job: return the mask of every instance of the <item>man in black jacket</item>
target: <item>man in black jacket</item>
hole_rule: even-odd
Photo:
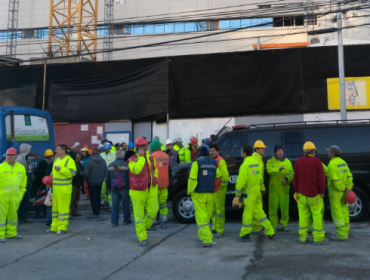
[[[77,153],[75,162],[76,166],[76,173],[73,179],[72,184],[72,192],[70,208],[70,218],[73,218],[82,215],[77,213],[77,207],[80,197],[80,190],[83,184],[83,174],[84,168],[81,161],[82,156],[81,153]]]
[[[86,163],[85,168],[83,172],[83,177],[86,182],[87,180],[90,197],[90,200],[93,211],[93,215],[88,217],[88,219],[94,219],[100,217],[101,194],[102,184],[104,182],[107,172],[107,168],[105,160],[100,156],[98,149],[93,149],[92,154],[89,161]]]

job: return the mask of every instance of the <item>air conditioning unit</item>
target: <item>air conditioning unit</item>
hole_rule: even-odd
[[[318,37],[314,37],[310,39],[310,45],[321,44],[326,42],[326,40],[327,42],[329,38],[325,36],[322,36]]]

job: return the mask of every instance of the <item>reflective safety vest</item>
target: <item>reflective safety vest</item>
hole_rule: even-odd
[[[76,166],[74,161],[70,156],[66,155],[64,159],[56,158],[53,163],[53,168],[52,173],[53,179],[53,187],[64,186],[71,186],[72,188],[72,180],[76,173]],[[55,166],[59,166],[61,169],[58,171],[54,169]]]
[[[187,162],[194,161],[196,159],[199,152],[199,149],[198,148],[194,148],[191,146],[190,146],[186,149],[185,154],[185,161]]]
[[[216,161],[212,159],[209,157],[200,157],[200,158],[196,160],[198,164],[198,169],[197,186],[195,190],[195,192],[200,193],[211,193],[215,192],[215,185],[216,173],[217,165]]]
[[[109,165],[109,164],[116,160],[116,152],[115,152],[111,150],[107,155],[105,152],[103,152],[99,155],[106,161],[107,168]]]
[[[160,189],[167,188],[169,185],[169,156],[165,153],[161,151],[157,151],[151,154],[153,156],[155,160],[155,164],[158,171],[158,188]]]
[[[173,146],[173,149],[177,151],[178,153],[179,158],[180,162],[181,163],[185,163],[185,147],[183,146],[180,148],[177,144]]]
[[[155,166],[154,158],[146,152],[146,158],[139,156],[137,153],[130,157],[127,161],[129,168],[129,183],[130,189],[135,190],[146,190],[149,186],[153,186],[153,187],[157,185],[157,180],[158,172]]]
[[[227,186],[229,181],[229,173],[227,169],[227,165],[224,159],[219,155],[213,159],[217,162],[217,167],[219,168],[221,172],[222,180],[216,180],[215,191],[218,191],[220,187],[221,183],[222,184]],[[220,167],[221,160],[222,162],[221,166]]]
[[[23,195],[26,191],[27,182],[27,178],[26,171],[23,165],[17,162],[16,161],[13,167],[7,162],[5,162],[0,164],[0,196],[2,199],[13,198],[17,201],[21,201]]]

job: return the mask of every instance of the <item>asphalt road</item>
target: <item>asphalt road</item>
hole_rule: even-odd
[[[170,212],[168,229],[148,233],[148,246],[144,248],[138,246],[134,225],[110,227],[110,212],[106,209],[99,220],[94,221],[85,219],[90,214],[90,210],[82,210],[82,217],[71,220],[68,233],[61,236],[46,234],[43,219],[31,224],[20,224],[19,233],[24,237],[20,240],[9,240],[0,246],[0,279],[153,279],[370,279],[370,273],[370,238],[369,221],[351,224],[350,241],[346,243],[331,242],[327,245],[319,246],[312,245],[312,235],[309,244],[303,246],[299,242],[297,220],[290,222],[291,233],[278,232],[274,241],[262,236],[252,236],[252,243],[242,243],[236,242],[241,225],[241,213],[228,213],[224,239],[214,239],[214,246],[210,248],[196,248],[197,236],[197,228],[195,224],[180,224],[175,220]],[[328,232],[334,232],[334,227],[331,222],[327,222],[325,227]]]

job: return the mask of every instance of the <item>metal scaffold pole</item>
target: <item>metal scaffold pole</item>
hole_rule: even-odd
[[[7,33],[6,51],[6,55],[10,57],[15,57],[16,55],[16,48],[18,33],[17,31],[18,27],[18,18],[19,0],[9,0],[8,14]]]
[[[113,59],[113,51],[112,53],[113,45],[113,26],[112,24],[114,20],[114,5],[113,0],[105,0],[104,13],[104,28],[105,30],[103,42],[103,50],[104,48],[103,59],[105,61],[109,61]]]
[[[346,121],[347,119],[346,101],[345,84],[344,56],[343,45],[342,23],[341,1],[337,0],[337,12],[338,44],[338,65],[339,73],[340,95],[341,118],[342,121]]]

